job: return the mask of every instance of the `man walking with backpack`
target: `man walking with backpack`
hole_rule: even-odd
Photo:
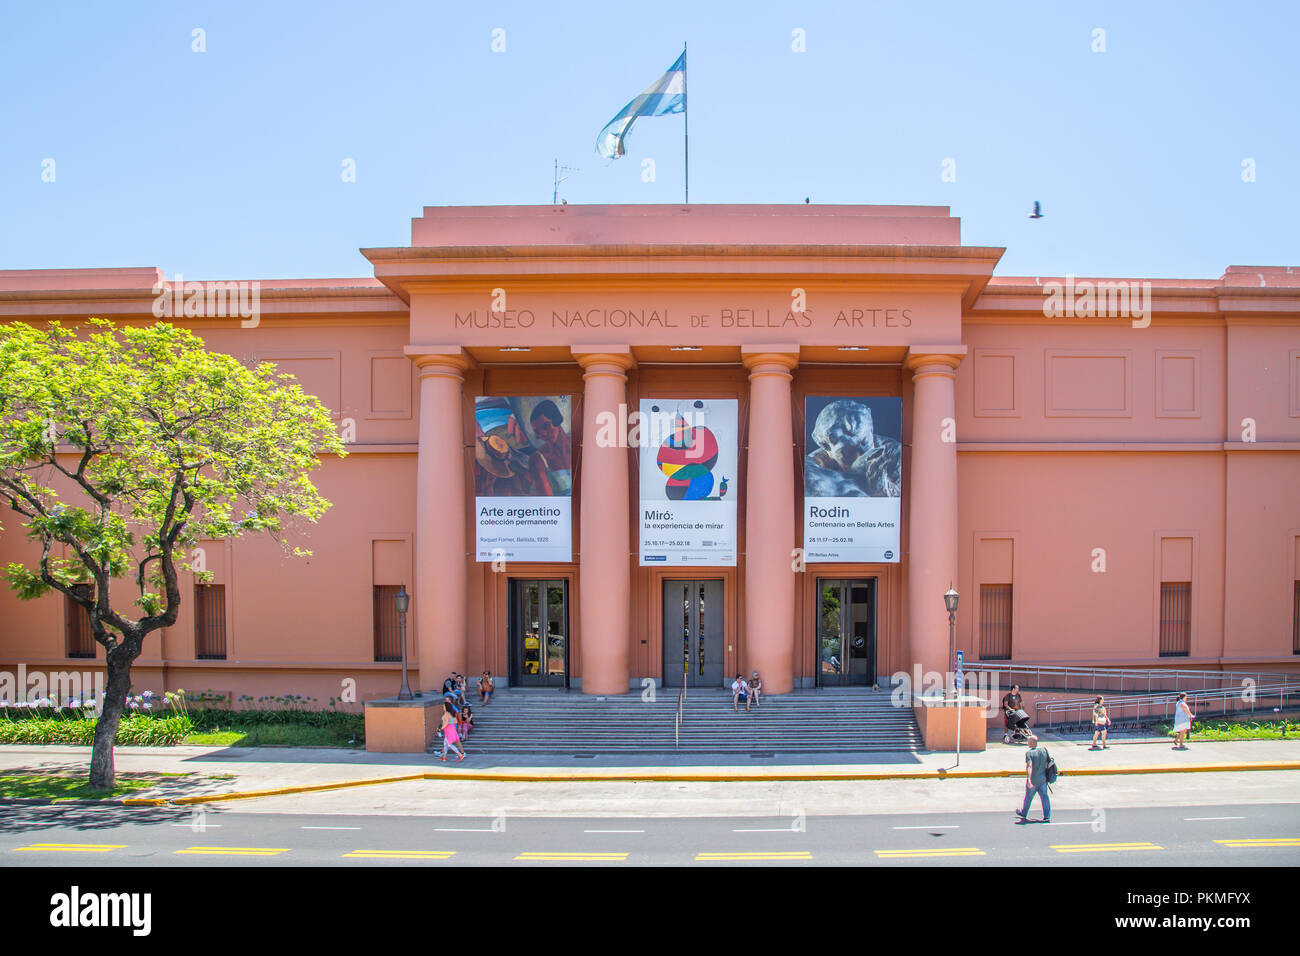
[[[1039,796],[1043,809],[1044,817],[1042,822],[1050,823],[1049,774],[1048,769],[1051,759],[1047,749],[1039,746],[1036,735],[1031,734],[1027,742],[1030,749],[1026,752],[1026,780],[1024,801],[1021,809],[1016,812],[1023,822],[1028,822],[1027,815],[1035,792]]]

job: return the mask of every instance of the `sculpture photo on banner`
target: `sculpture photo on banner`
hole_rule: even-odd
[[[701,565],[736,566],[736,516],[738,402],[734,399],[658,399],[641,400],[639,455],[640,564],[668,566]]]
[[[900,561],[901,477],[901,397],[807,396],[805,402],[804,516],[804,545],[806,562],[896,563]]]
[[[571,404],[570,396],[475,397],[475,473],[476,555],[479,562],[510,560],[572,562],[571,491],[572,487]]]

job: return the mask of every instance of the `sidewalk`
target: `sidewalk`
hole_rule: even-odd
[[[1024,747],[991,742],[985,752],[963,754],[957,767],[953,753],[866,754],[847,762],[843,755],[746,759],[656,755],[641,762],[624,756],[586,759],[515,755],[474,757],[472,744],[466,761],[441,763],[431,754],[373,754],[363,751],[305,748],[118,747],[115,762],[119,773],[148,772],[177,775],[137,797],[188,803],[238,799],[244,794],[325,793],[346,787],[361,801],[367,784],[387,790],[415,781],[492,781],[508,784],[559,783],[579,786],[618,783],[722,783],[746,781],[774,783],[884,781],[983,779],[1003,780],[1024,773]],[[1063,779],[1154,774],[1195,774],[1231,771],[1281,770],[1300,771],[1300,743],[1294,740],[1192,743],[1188,752],[1173,751],[1168,738],[1132,738],[1113,743],[1107,751],[1088,751],[1088,738],[1056,739],[1044,734],[1043,741],[1061,768]],[[90,751],[87,747],[0,745],[0,772],[87,771]]]

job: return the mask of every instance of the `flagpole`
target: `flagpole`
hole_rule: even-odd
[[[683,104],[684,126],[685,194],[685,203],[689,205],[689,110],[687,78],[688,74],[687,63],[687,45],[684,41],[683,60]]]

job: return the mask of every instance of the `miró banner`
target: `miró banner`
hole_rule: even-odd
[[[476,560],[483,563],[498,560],[572,562],[572,491],[571,404],[569,396],[538,396],[516,397],[484,396],[475,397],[475,470]]]
[[[738,401],[734,399],[671,399],[642,399],[636,430],[639,460],[640,565],[644,566],[736,566]]]
[[[898,563],[900,559],[901,477],[901,397],[807,396],[805,403],[804,513],[804,549],[806,562]]]

